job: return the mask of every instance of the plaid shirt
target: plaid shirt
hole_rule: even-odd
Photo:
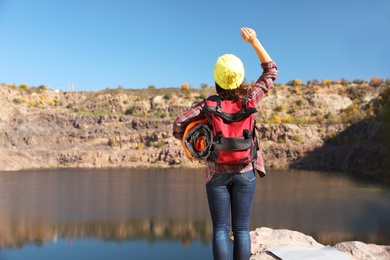
[[[268,91],[272,85],[278,74],[278,70],[274,61],[266,62],[261,64],[263,71],[262,75],[260,77],[252,87],[248,89],[248,98],[256,100],[258,104]],[[241,173],[249,171],[253,169],[254,166],[261,176],[266,174],[261,153],[262,152],[258,151],[258,159],[254,163],[250,163],[246,165],[232,164],[233,165],[223,164],[216,164],[211,162],[207,162],[206,171],[206,183],[212,178],[215,172],[224,173]],[[206,118],[204,107],[206,103],[206,99],[205,99],[194,106],[177,117],[173,125],[173,136],[178,139],[181,140],[187,125],[194,121],[200,120]]]

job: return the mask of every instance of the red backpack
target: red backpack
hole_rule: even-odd
[[[208,161],[220,164],[246,164],[255,161],[257,157],[258,146],[257,139],[255,135],[255,126],[254,113],[257,112],[255,100],[246,97],[238,101],[222,100],[219,96],[215,95],[208,98],[206,102],[205,110],[213,130],[212,150],[208,159]]]

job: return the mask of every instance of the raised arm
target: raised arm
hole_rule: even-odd
[[[264,48],[258,39],[256,33],[253,29],[245,27],[246,28],[241,28],[241,36],[244,41],[250,43],[253,47],[261,63],[266,63],[272,60],[270,56]]]
[[[278,75],[278,70],[275,63],[257,38],[256,33],[253,29],[245,27],[246,28],[241,28],[241,36],[244,41],[250,43],[253,47],[261,63],[261,66],[263,70],[263,73],[252,87],[252,88],[248,89],[248,96],[256,100],[256,102],[260,102],[260,101],[268,91],[277,77]]]

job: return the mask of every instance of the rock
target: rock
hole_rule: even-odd
[[[315,241],[312,237],[299,232],[290,230],[284,229],[277,230],[265,227],[262,227],[250,232],[251,240],[251,251],[252,255],[251,260],[261,260],[276,259],[268,254],[267,250],[274,247],[289,245],[290,246],[296,246],[314,248],[321,248],[325,246]]]
[[[390,246],[384,246],[372,244],[366,244],[362,242],[356,241],[351,241],[349,242],[342,242],[335,245],[334,247],[340,251],[344,252],[354,259],[359,260],[365,260],[370,259],[375,260],[386,260],[390,259]]]
[[[312,237],[299,232],[285,229],[274,229],[263,227],[250,232],[251,240],[251,254],[252,252],[251,260],[271,260],[278,259],[266,251],[272,248],[283,246],[300,247],[320,249],[323,249],[325,246],[315,241]],[[386,260],[390,259],[390,246],[384,246],[372,244],[367,244],[357,241],[351,241],[349,242],[342,242],[335,245],[334,248],[343,253],[351,259],[360,260],[366,260],[370,259],[381,260]]]

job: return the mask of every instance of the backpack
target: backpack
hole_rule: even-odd
[[[205,111],[212,128],[213,133],[212,148],[208,161],[220,164],[247,164],[256,160],[257,159],[258,143],[255,134],[255,126],[254,113],[257,112],[255,100],[246,97],[238,101],[222,100],[219,96],[215,95],[209,97],[206,101]]]

